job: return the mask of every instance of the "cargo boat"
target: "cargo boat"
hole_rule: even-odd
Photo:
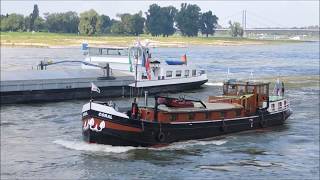
[[[259,82],[229,81],[223,83],[223,96],[210,96],[207,102],[203,102],[199,100],[156,96],[154,106],[139,106],[135,99],[130,110],[126,112],[122,112],[112,103],[99,102],[92,100],[83,106],[82,113],[82,132],[84,140],[91,143],[105,144],[117,146],[163,146],[174,142],[198,139],[208,138],[225,134],[274,126],[282,125],[285,121],[292,113],[289,105],[289,101],[284,95],[284,91],[274,96],[269,96],[269,83]]]

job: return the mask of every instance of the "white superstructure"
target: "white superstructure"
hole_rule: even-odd
[[[168,85],[172,85],[188,83],[193,83],[202,82],[204,83],[208,80],[205,71],[198,69],[194,66],[187,65],[186,58],[184,55],[185,61],[167,61],[163,62],[159,60],[152,57],[149,48],[141,45],[142,44],[138,44],[129,48],[121,47],[103,47],[99,46],[93,47],[89,47],[84,51],[86,56],[85,61],[86,62],[104,67],[108,64],[111,69],[124,71],[122,72],[135,76],[136,74],[137,87],[148,87]],[[81,68],[86,69],[98,68],[99,67],[94,67],[83,64]],[[129,86],[134,87],[136,83],[133,83]],[[137,73],[135,73],[135,69],[137,69]]]

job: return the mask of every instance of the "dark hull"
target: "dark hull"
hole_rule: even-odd
[[[166,145],[174,142],[197,139],[203,139],[230,133],[263,128],[274,126],[282,125],[291,114],[290,109],[282,112],[271,114],[266,113],[262,116],[256,116],[220,121],[210,121],[193,123],[161,124],[161,131],[160,128],[160,124],[156,122],[143,122],[131,119],[122,119],[110,120],[114,123],[123,125],[128,127],[132,127],[142,130],[139,132],[132,132],[124,130],[119,130],[111,128],[108,128],[108,124],[102,131],[98,132],[89,129],[83,131],[83,137],[85,141],[92,143],[107,144],[117,146],[151,146]],[[88,111],[88,116],[83,117],[83,119],[93,118],[101,120],[110,121],[94,115],[97,112]]]
[[[60,101],[64,100],[81,99],[90,99],[90,87],[86,88],[59,89],[36,90],[32,91],[18,91],[2,92],[0,93],[1,97],[1,104],[20,103],[46,102]],[[207,82],[207,80],[202,81],[197,82],[168,85],[157,86],[145,88],[139,88],[138,90],[140,95],[144,95],[143,91],[147,91],[151,94],[154,94],[168,92],[177,92],[191,89],[195,89],[200,88],[201,85]],[[128,86],[111,86],[107,87],[99,87],[101,91],[101,94],[95,93],[94,96],[95,98],[116,97],[128,97],[133,95],[134,90]]]

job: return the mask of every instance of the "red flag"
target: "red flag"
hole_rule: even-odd
[[[147,76],[150,81],[151,79],[150,66],[150,60],[151,59],[147,58],[145,65]]]
[[[181,58],[181,62],[182,61],[185,63],[183,64],[187,64],[187,57],[185,53]]]

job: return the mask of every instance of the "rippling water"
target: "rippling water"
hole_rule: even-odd
[[[210,47],[168,48],[154,49],[154,57],[171,58],[178,58],[182,54],[187,52],[189,62],[207,70],[211,83],[221,82],[226,76],[227,69],[230,69],[231,76],[244,79],[249,78],[251,71],[258,78],[275,78],[279,75],[286,76],[302,81],[299,77],[315,77],[308,86],[300,86],[288,89],[287,94],[291,101],[291,106],[294,113],[283,126],[222,136],[210,139],[175,143],[167,147],[157,148],[114,147],[105,145],[87,144],[81,140],[81,107],[87,100],[79,100],[53,103],[1,106],[1,179],[14,179],[18,178],[37,179],[80,179],[84,178],[103,179],[206,179],[319,179],[319,84],[311,85],[319,81],[319,43],[300,43],[295,44],[225,47],[214,46]],[[10,70],[29,69],[45,57],[50,57],[55,60],[78,60],[83,58],[78,49],[47,49],[25,48],[2,48],[1,53],[1,70]],[[196,97],[205,100],[208,95],[219,94],[221,89],[211,86],[205,86],[201,89],[175,94]],[[129,99],[118,98],[114,100],[121,106],[127,106]],[[78,68],[76,65],[70,68]],[[59,66],[55,68],[66,68]]]

